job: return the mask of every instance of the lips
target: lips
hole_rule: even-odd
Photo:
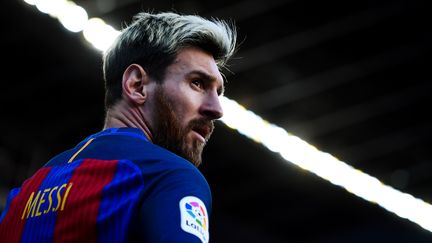
[[[203,138],[204,138],[205,141],[207,141],[212,131],[212,130],[211,126],[207,126],[207,125],[205,126],[198,126],[193,128],[192,130],[197,133]]]

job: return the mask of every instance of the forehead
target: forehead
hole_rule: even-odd
[[[173,64],[168,67],[167,71],[172,74],[179,74],[188,75],[192,73],[200,73],[204,74],[213,80],[217,86],[223,86],[223,78],[215,61],[213,57],[210,53],[206,52],[199,48],[195,47],[185,47],[179,51]]]

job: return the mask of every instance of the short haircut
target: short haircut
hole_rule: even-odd
[[[125,69],[130,65],[134,63],[141,65],[150,77],[160,82],[164,79],[165,71],[168,66],[173,63],[179,51],[183,48],[188,46],[192,46],[200,48],[212,54],[220,70],[224,67],[230,57],[234,54],[237,36],[235,27],[232,23],[221,20],[215,18],[209,19],[194,15],[182,15],[171,12],[160,13],[156,14],[144,12],[141,12],[134,17],[131,25],[125,28],[117,38],[113,44],[105,53],[103,57],[103,71],[106,91],[105,98],[105,107],[107,110],[115,104],[122,96],[122,76]]]

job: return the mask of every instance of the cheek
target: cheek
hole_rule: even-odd
[[[199,104],[200,97],[193,93],[188,95],[186,94],[180,96],[174,97],[176,98],[172,101],[174,111],[175,111],[179,119],[184,120],[187,122],[197,117],[199,113]]]
[[[199,115],[200,102],[202,99],[202,94],[192,89],[192,87],[186,82],[181,82],[176,85],[168,86],[166,90],[167,99],[169,99],[169,103],[171,103],[172,108],[178,120],[182,127],[185,127],[191,120],[196,119]]]

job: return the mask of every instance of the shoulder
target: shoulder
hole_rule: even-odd
[[[160,157],[156,156],[153,158],[135,162],[135,164],[140,170],[146,184],[148,188],[152,188],[152,196],[157,196],[157,194],[168,191],[174,195],[196,195],[202,197],[206,201],[211,202],[211,195],[209,186],[203,174],[190,162],[176,155],[169,152],[164,152],[166,154]]]
[[[96,144],[97,153],[103,154],[111,159],[119,159],[118,170],[123,167],[128,170],[132,169],[140,174],[143,180],[145,186],[146,196],[153,197],[161,193],[169,191],[170,195],[196,195],[202,197],[206,204],[211,204],[211,193],[207,181],[201,172],[189,161],[159,146],[146,141],[141,141],[130,139],[119,144],[109,143],[105,143],[108,147]],[[107,151],[101,153],[102,149]]]
[[[212,210],[212,201],[211,192],[208,184],[201,172],[189,162],[185,160],[176,158],[171,158],[167,160],[162,160],[154,164],[157,170],[150,169],[148,163],[142,167],[142,172],[147,183],[147,189],[144,194],[140,205],[139,214],[140,227],[138,231],[141,238],[149,242],[208,242],[209,234],[209,216]],[[159,171],[153,174],[148,171]]]

